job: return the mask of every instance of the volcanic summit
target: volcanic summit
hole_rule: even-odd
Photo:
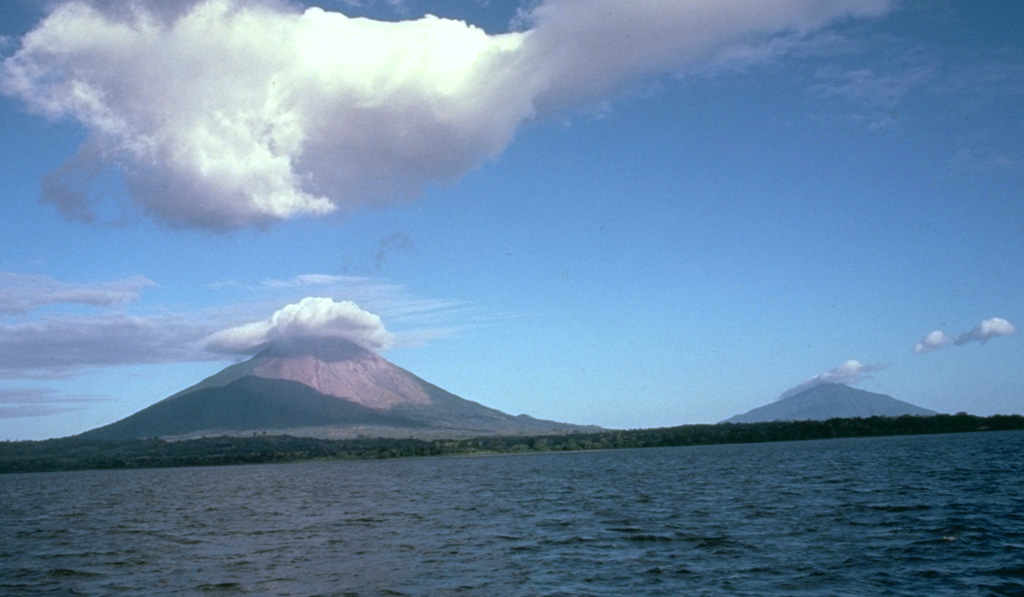
[[[364,437],[463,437],[477,435],[558,433],[594,430],[598,428],[540,420],[524,415],[513,416],[457,396],[427,382],[348,340],[335,337],[303,337],[277,340],[251,359],[231,366],[198,383],[124,419],[84,433],[81,437],[101,439],[174,438],[265,433],[331,438]]]

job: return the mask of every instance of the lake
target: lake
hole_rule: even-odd
[[[501,456],[322,462],[224,467],[0,475],[0,595],[220,594],[244,595],[1024,595],[1024,432],[1003,432]]]

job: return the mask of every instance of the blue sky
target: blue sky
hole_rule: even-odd
[[[0,439],[36,439],[73,434],[122,418],[245,357],[219,348],[212,335],[267,318],[309,296],[332,299],[323,333],[356,334],[368,320],[389,340],[372,346],[388,359],[450,392],[511,413],[620,428],[715,422],[763,404],[806,382],[842,381],[942,412],[1024,413],[1024,346],[1015,326],[1024,320],[1024,31],[1024,8],[1018,2],[646,2],[555,0],[540,2],[360,2],[284,3],[182,2],[137,4],[14,0],[0,8],[0,134],[3,138],[0,166]]]

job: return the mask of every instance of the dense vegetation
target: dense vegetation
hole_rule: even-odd
[[[968,432],[1024,429],[1024,415],[1002,415],[981,417],[961,413],[954,415],[880,417],[810,421],[704,425],[687,425],[657,429],[613,430],[592,433],[540,436],[500,436],[458,440],[380,439],[331,440],[285,436],[221,437],[169,442],[156,439],[138,440],[99,440],[74,437],[41,441],[0,442],[0,473],[214,465],[299,461],[315,459],[372,459],[416,456],[580,450],[744,443],[877,436]]]

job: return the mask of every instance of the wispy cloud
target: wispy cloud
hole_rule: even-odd
[[[365,285],[369,283],[369,278],[358,276],[323,274],[304,274],[284,279],[272,278],[261,281],[258,286],[271,289],[297,289],[313,287],[340,286],[351,288]]]
[[[0,378],[42,378],[72,375],[86,368],[141,364],[214,360],[220,358],[199,349],[198,342],[214,330],[186,315],[145,315],[111,314],[83,315],[66,314],[45,317],[28,323],[0,324]]]
[[[935,69],[930,65],[912,65],[901,71],[889,72],[879,72],[870,68],[863,68],[851,70],[840,70],[834,67],[826,67],[819,70],[817,74],[819,81],[816,90],[827,97],[840,97],[868,107],[880,110],[893,110],[906,94],[915,88],[927,82],[933,75]]]
[[[815,386],[826,383],[855,384],[869,378],[871,373],[884,369],[885,365],[881,363],[865,364],[855,359],[851,359],[834,368],[809,378],[802,383],[782,393],[779,398],[785,398]]]
[[[873,130],[887,129],[897,124],[902,110],[907,109],[914,93],[932,93],[936,81],[945,76],[943,50],[922,45],[918,40],[906,39],[886,34],[880,34],[869,37],[833,35],[818,53],[813,46],[796,49],[802,56],[809,59],[808,64],[818,64],[806,89],[827,101],[830,117],[864,125]],[[844,59],[841,64],[834,60],[834,55],[843,55]]]
[[[0,419],[46,416],[80,410],[92,403],[101,402],[109,402],[111,398],[103,396],[71,395],[62,394],[52,389],[36,388],[0,388]]]
[[[204,327],[203,318],[192,315],[151,315],[130,313],[128,308],[138,300],[143,291],[157,284],[142,275],[106,282],[75,283],[58,280],[46,275],[0,271],[0,378],[43,378],[73,375],[83,368],[207,359],[195,350],[194,344],[211,330]],[[82,304],[97,309],[82,311]]]
[[[968,108],[979,108],[992,102],[1011,101],[1019,101],[1024,94],[1024,65],[1018,51],[1010,48],[1002,51],[998,50],[981,54],[974,52],[961,53],[961,58],[945,72],[939,88],[946,94],[966,101]]]
[[[60,3],[2,64],[0,88],[46,117],[75,119],[91,133],[86,146],[48,179],[45,196],[69,217],[88,221],[96,217],[88,187],[105,166],[117,169],[135,200],[153,217],[170,225],[224,229],[265,224],[298,216],[322,216],[344,208],[395,201],[417,195],[425,184],[451,181],[502,153],[523,123],[539,115],[600,101],[627,83],[650,74],[687,71],[738,45],[748,49],[748,60],[756,59],[755,47],[786,31],[807,34],[843,17],[880,15],[889,8],[889,0],[733,0],[624,2],[620,0],[548,0],[534,4],[517,19],[528,29],[493,35],[463,22],[428,16],[413,21],[389,22],[350,18],[314,7],[301,12],[285,2],[225,0],[115,3],[79,0]]]
[[[262,289],[280,292],[276,296],[290,301],[313,294],[350,300],[379,315],[391,326],[402,329],[398,333],[397,345],[405,345],[407,337],[429,338],[450,335],[456,330],[483,325],[496,319],[503,319],[509,316],[488,312],[468,302],[456,299],[436,299],[419,296],[404,285],[380,277],[315,274],[306,274],[284,279],[269,279],[261,281],[257,287],[251,287],[254,293],[260,293]]]
[[[994,172],[1000,173],[1009,172],[1024,172],[1024,157],[1018,157],[1001,153],[997,153],[988,148],[982,150],[965,147],[958,149],[950,160],[950,165],[959,171]]]
[[[947,104],[950,110],[944,115],[932,118],[949,118],[946,124],[955,126],[958,119],[1015,108],[1024,96],[1024,67],[1019,49],[1013,47],[976,49],[952,48],[933,44],[916,37],[903,37],[886,32],[861,38],[847,32],[822,34],[809,41],[793,40],[785,52],[807,60],[807,64],[819,64],[807,86],[811,92],[829,100],[830,115],[841,114],[836,104],[845,104],[848,109],[843,118],[881,130],[897,124],[904,113],[913,115],[916,120],[926,117],[916,104],[922,98]],[[981,158],[982,167],[994,169],[1013,167],[1019,160],[1002,148],[980,147],[966,150]],[[991,139],[982,136],[962,139],[964,143],[990,143]],[[974,155],[961,152],[954,160],[959,166]],[[961,18],[954,13],[942,16],[954,23]],[[842,55],[844,60],[836,62],[835,57]]]
[[[142,276],[136,276],[108,282],[92,283],[73,283],[55,280],[47,275],[10,272],[0,272],[0,316],[26,313],[47,305],[62,304],[78,304],[102,307],[120,307],[137,300],[143,290],[156,286],[154,282]]]
[[[130,365],[223,360],[226,353],[242,354],[275,338],[301,333],[341,335],[374,350],[418,345],[510,317],[489,312],[464,301],[426,298],[397,283],[378,278],[319,274],[307,274],[285,279],[269,279],[254,283],[218,284],[230,298],[221,305],[181,313],[160,309],[155,313],[130,308],[143,290],[156,284],[141,275],[113,282],[72,284],[44,276],[8,272],[0,276],[0,294],[9,313],[0,312],[0,379],[39,379],[75,376],[88,369]],[[99,312],[77,310],[80,304],[96,306]],[[258,318],[273,313],[266,321]]]
[[[960,334],[954,343],[957,346],[961,346],[971,342],[977,342],[984,344],[995,337],[1014,335],[1017,331],[1016,326],[1005,319],[997,317],[984,320],[977,326],[971,330]]]
[[[977,342],[983,345],[994,338],[1013,335],[1018,331],[1016,326],[1008,320],[998,317],[993,317],[982,321],[973,329],[962,333],[954,337],[941,330],[935,330],[930,332],[923,337],[911,349],[914,354],[923,354],[944,348],[951,345],[956,346],[963,346],[972,342]]]

